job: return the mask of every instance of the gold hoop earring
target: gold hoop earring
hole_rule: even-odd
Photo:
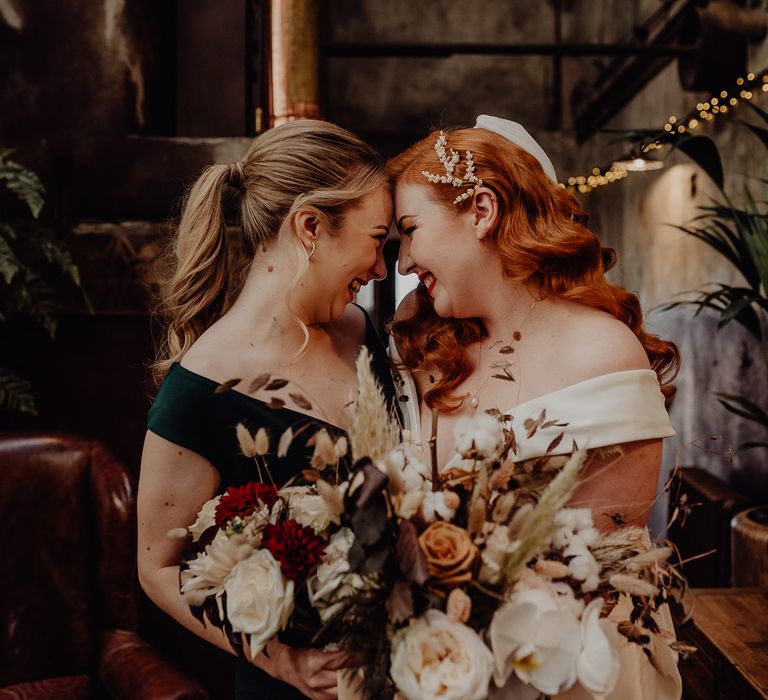
[[[308,261],[311,259],[315,251],[316,247],[316,245],[314,241],[312,243],[312,248],[308,255]]]

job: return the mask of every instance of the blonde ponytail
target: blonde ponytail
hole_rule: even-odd
[[[175,361],[181,358],[212,321],[224,311],[227,295],[227,250],[225,238],[225,224],[222,209],[222,191],[229,178],[230,168],[226,165],[215,165],[207,168],[193,186],[188,194],[179,226],[171,244],[169,256],[175,263],[163,290],[160,313],[168,319],[164,343],[154,367],[155,376],[160,379]]]
[[[155,380],[160,381],[173,363],[179,361],[201,334],[227,311],[241,290],[245,272],[255,253],[279,238],[294,239],[291,220],[300,209],[310,207],[335,230],[344,216],[371,192],[390,185],[383,162],[377,153],[355,135],[333,124],[315,120],[296,120],[269,130],[257,137],[241,162],[210,166],[198,179],[187,196],[180,224],[169,249],[170,274],[161,296],[159,312],[167,327],[154,368]],[[228,245],[222,206],[222,196],[226,185],[238,191],[243,257],[237,247]],[[286,293],[290,309],[292,293],[308,266],[307,252],[296,238],[295,276]],[[296,317],[306,336],[299,353],[306,347],[307,329]]]

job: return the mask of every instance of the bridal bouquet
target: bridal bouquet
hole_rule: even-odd
[[[235,645],[240,632],[249,636],[252,655],[279,631],[312,617],[298,612],[297,599],[313,613],[313,643],[349,650],[356,665],[348,675],[363,697],[417,700],[481,700],[485,698],[532,698],[560,693],[578,686],[589,698],[610,694],[620,673],[620,637],[642,647],[652,664],[660,633],[654,612],[685,586],[682,577],[667,563],[671,550],[652,548],[643,529],[626,526],[604,535],[593,526],[591,510],[567,507],[585,462],[595,456],[578,451],[566,458],[549,456],[565,435],[560,433],[542,458],[523,463],[515,459],[518,440],[499,411],[456,422],[454,438],[459,459],[443,470],[402,432],[386,405],[364,355],[358,362],[358,398],[354,406],[348,444],[333,443],[323,430],[316,435],[314,455],[299,483],[282,488],[256,481],[206,503],[194,524],[182,532],[198,542],[198,554],[183,566],[181,594],[195,612],[226,631]],[[558,424],[543,413],[525,422],[526,438]],[[241,430],[241,450],[258,454],[267,438]],[[350,448],[354,464],[348,474],[339,473],[338,459]],[[607,620],[622,599],[628,614],[620,620]]]

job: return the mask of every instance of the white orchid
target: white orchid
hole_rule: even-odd
[[[618,633],[614,623],[600,617],[603,604],[602,598],[598,598],[587,605],[582,616],[580,625],[582,648],[577,665],[578,681],[585,689],[597,696],[607,695],[613,690],[618,680],[620,669],[620,659],[618,649]]]
[[[495,663],[494,680],[499,687],[505,686],[511,674],[515,674],[519,680],[536,688],[540,692],[552,696],[571,687],[577,679],[577,665],[581,648],[580,628],[576,617],[566,609],[559,607],[551,595],[542,590],[524,590],[514,594],[511,600],[495,613],[490,626],[489,633]]]

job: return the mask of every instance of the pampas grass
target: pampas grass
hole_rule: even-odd
[[[548,547],[557,528],[554,516],[568,502],[576,487],[578,474],[587,454],[585,449],[573,453],[561,471],[550,483],[527,519],[520,545],[511,555],[504,569],[504,576],[508,585],[512,585],[519,577],[528,562]]]
[[[593,555],[601,570],[601,577],[623,570],[628,552],[633,551],[638,553],[648,549],[648,541],[645,529],[633,526],[628,526],[601,535],[600,539],[591,549]]]
[[[352,418],[348,436],[352,451],[352,456],[355,461],[366,456],[375,462],[379,462],[400,443],[400,427],[393,414],[388,409],[384,394],[371,368],[371,358],[367,348],[362,348],[356,362],[358,390],[356,399],[352,407]]]

